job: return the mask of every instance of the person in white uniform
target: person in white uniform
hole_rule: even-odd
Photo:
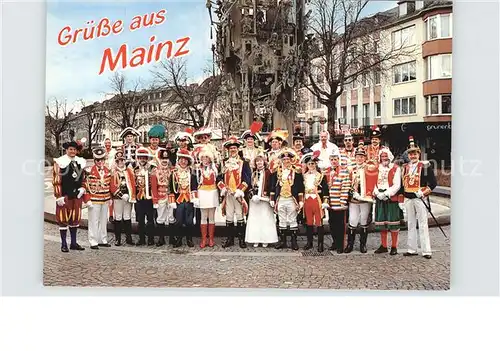
[[[321,170],[323,170],[330,167],[330,155],[339,152],[339,149],[337,145],[329,141],[329,135],[328,131],[322,131],[320,134],[320,141],[312,146],[311,149],[313,151],[320,151],[318,166]]]
[[[267,166],[266,158],[262,150],[254,157],[252,167],[253,171],[251,184],[249,212],[245,236],[245,242],[252,243],[254,247],[258,247],[260,243],[265,248],[268,244],[278,242],[278,238],[275,223],[275,217],[273,209],[269,203],[269,189],[271,173]]]

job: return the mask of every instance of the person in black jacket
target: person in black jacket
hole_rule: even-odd
[[[436,178],[430,162],[426,161],[420,161],[420,149],[415,143],[411,136],[408,151],[408,155],[410,162],[403,167],[402,176],[403,193],[405,198],[404,205],[406,210],[408,222],[408,241],[407,243],[408,249],[404,256],[417,256],[417,231],[416,227],[418,222],[419,229],[418,229],[423,257],[430,259],[432,254],[431,249],[428,225],[428,211],[425,205],[430,206],[428,198],[432,191],[437,185]]]

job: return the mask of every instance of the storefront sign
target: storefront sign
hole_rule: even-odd
[[[426,125],[426,129],[427,131],[440,130],[451,130],[451,122],[446,122],[448,123],[429,123]]]

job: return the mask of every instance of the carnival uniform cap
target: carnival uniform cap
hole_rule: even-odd
[[[379,162],[382,155],[385,154],[388,156],[390,162],[392,162],[394,160],[394,156],[388,147],[383,147],[379,150],[378,154]]]
[[[185,140],[192,144],[194,143],[194,139],[191,132],[189,131],[191,131],[188,127],[185,131],[177,132],[174,138],[174,141],[177,143],[182,140]]]
[[[146,148],[142,147],[138,147],[136,151],[136,158],[143,157],[153,158],[153,156],[150,151]]]
[[[309,152],[303,155],[300,161],[302,163],[306,164],[311,161],[315,162],[319,161],[319,156],[320,158],[321,152],[318,150],[317,150],[313,152]]]
[[[168,159],[169,157],[169,151],[168,153],[167,149],[163,148],[159,148],[158,153],[158,157],[160,160],[164,159]]]
[[[381,136],[381,132],[379,127],[377,126],[373,126],[371,127],[370,136],[371,138],[375,137],[380,138]]]
[[[79,150],[81,149],[81,147],[76,141],[72,140],[71,141],[65,142],[62,146],[65,150],[71,147],[73,147]]]
[[[214,155],[212,151],[208,146],[204,145],[203,145],[199,147],[198,152],[198,157],[200,160],[202,156],[206,156],[207,157],[211,159],[209,160],[214,160]]]
[[[230,148],[228,147],[235,146],[240,147],[241,145],[241,140],[240,142],[236,136],[231,136],[223,143],[223,147],[226,148]]]
[[[358,145],[355,152],[355,156],[359,155],[363,156],[367,156],[364,144],[364,142],[361,138],[361,140],[359,140]]]
[[[181,159],[179,158],[184,158],[188,160],[191,164],[193,162],[193,158],[189,151],[185,149],[182,149],[177,152],[177,160]]]
[[[240,138],[243,140],[244,140],[249,137],[251,137],[255,140],[261,140],[259,133],[261,129],[263,124],[262,122],[254,121],[250,127],[251,128],[243,132]]]
[[[128,135],[131,134],[135,136],[139,136],[140,134],[137,130],[131,127],[127,127],[120,133],[119,138],[122,139]]]
[[[333,148],[329,156],[330,157],[339,157],[339,158],[341,157],[341,153],[339,149],[338,148],[334,148],[334,150]]]
[[[275,139],[282,141],[285,141],[288,137],[288,130],[276,129],[272,131],[268,138],[268,141],[273,141],[271,140]]]
[[[102,159],[104,159],[106,156],[106,152],[104,148],[100,147],[99,147],[92,150],[93,156],[93,158],[97,160]]]
[[[119,150],[118,148],[115,154],[114,157],[115,160],[125,160],[124,153],[122,149],[120,147]]]
[[[199,136],[206,135],[211,136],[212,134],[212,130],[210,128],[206,127],[203,127],[201,128],[195,132],[194,132],[193,136],[195,139],[199,137]]]
[[[421,151],[420,149],[415,143],[413,136],[410,136],[409,139],[409,145],[407,149],[407,153],[416,151],[420,153]]]
[[[295,126],[293,135],[292,137],[293,141],[298,140],[304,140],[305,138],[305,134],[301,131],[301,127],[302,126],[299,125]]]
[[[288,157],[293,158],[297,158],[298,155],[297,154],[293,149],[286,147],[288,148],[284,148],[279,152],[278,156],[279,158]]]
[[[166,130],[164,126],[160,124],[159,124],[152,126],[148,133],[148,137],[151,138],[155,138],[164,139]]]

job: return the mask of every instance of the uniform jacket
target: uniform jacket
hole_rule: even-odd
[[[95,165],[85,169],[85,175],[84,184],[86,192],[83,196],[83,200],[86,204],[86,202],[90,201],[94,204],[103,204],[111,199],[110,182],[111,184],[111,173],[109,169],[104,166],[102,170],[102,174],[99,173],[98,167]]]
[[[221,174],[219,178],[218,184],[218,188],[221,190],[226,189],[230,192],[234,192],[238,189],[244,192],[246,192],[251,182],[251,170],[248,162],[238,157],[233,158],[229,158],[225,161],[223,165]]]
[[[285,180],[284,177],[283,170],[282,166],[278,167],[276,171],[272,174],[271,178],[270,193],[270,200],[273,201],[278,202],[280,197],[293,197],[296,203],[297,204],[304,201],[304,182],[303,175],[295,170],[292,164],[290,172],[287,178]]]
[[[165,166],[160,163],[155,169],[154,175],[156,178],[157,187],[158,201],[159,204],[166,203],[168,202],[169,189],[170,185],[170,180],[172,172],[172,168],[169,164]]]
[[[401,184],[401,170],[396,164],[390,163],[387,168],[380,164],[378,166],[377,179],[377,183],[374,189],[380,190],[389,191],[390,201],[398,202],[398,194],[400,194]],[[385,183],[388,187],[384,185]]]
[[[169,203],[175,203],[179,204],[183,202],[192,202],[192,198],[193,199],[197,198],[197,190],[198,186],[197,181],[197,177],[191,171],[190,167],[183,169],[179,166],[177,166],[173,169],[170,180],[169,192]]]
[[[129,198],[128,202],[134,203],[136,202],[135,198],[136,196],[136,187],[134,171],[131,167],[125,167],[122,171],[115,166],[111,171],[111,178],[110,189],[112,196],[116,199],[120,199],[124,194],[128,194]]]
[[[134,169],[134,174],[136,186],[136,201],[147,200],[152,200],[153,204],[158,204],[158,190],[157,179],[154,173],[156,168],[153,164],[147,163],[144,167],[138,164]]]
[[[271,175],[270,169],[266,168],[261,171],[256,170],[252,173],[252,177],[251,186],[249,193],[249,198],[251,198],[255,195],[259,196],[259,192],[261,197],[265,198],[269,198],[270,193]],[[260,183],[261,176],[264,180]]]
[[[352,194],[356,192],[360,194],[360,195],[363,200],[357,200],[353,198],[351,200],[352,203],[369,202],[373,202],[373,191],[377,182],[377,167],[372,164],[365,164],[360,168],[357,164],[350,172],[350,176],[352,188],[351,189]]]
[[[351,181],[347,167],[341,167],[339,166],[334,169],[328,168],[325,172],[325,177],[326,177],[329,189],[329,199],[330,208],[335,211],[346,210],[348,205],[349,194],[351,187]]]
[[[68,155],[64,155],[54,159],[52,182],[54,190],[54,195],[56,199],[58,198],[65,197],[68,199],[76,199],[78,194],[78,189],[83,187],[84,174],[84,170],[86,163],[85,159],[77,156],[72,159]]]
[[[327,177],[324,176],[323,173],[317,171],[311,175],[315,178],[310,178],[311,174],[307,173],[307,172],[303,174],[304,186],[304,201],[309,197],[314,197],[317,201],[321,209],[321,203],[328,203],[329,195],[329,190],[327,182]],[[309,183],[309,179],[314,179],[312,184]],[[307,203],[303,206],[306,207]]]
[[[405,198],[417,198],[415,193],[419,190],[423,191],[424,196],[430,195],[432,191],[437,185],[437,183],[435,175],[431,165],[428,161],[419,161],[416,167],[413,171],[410,163],[403,165],[402,181],[403,191]]]

